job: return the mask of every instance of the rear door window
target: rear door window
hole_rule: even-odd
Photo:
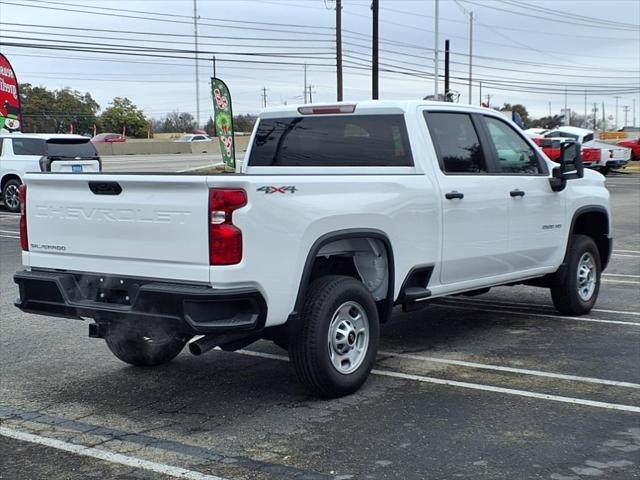
[[[270,119],[262,119],[258,125],[249,161],[250,166],[320,167],[403,166],[413,166],[413,160],[404,118],[400,113],[387,115],[366,115],[297,117]]]
[[[424,112],[429,131],[437,153],[440,166],[444,173],[465,174],[479,174],[488,172],[487,163],[479,138],[470,115],[465,113],[433,112]]]

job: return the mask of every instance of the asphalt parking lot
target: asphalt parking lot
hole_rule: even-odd
[[[168,365],[152,369],[138,369],[118,362],[101,340],[89,339],[83,322],[26,315],[11,305],[17,292],[11,276],[21,267],[17,217],[0,210],[0,479],[156,479],[183,478],[207,480],[224,479],[539,479],[560,480],[640,478],[640,175],[615,175],[608,178],[614,210],[615,251],[603,281],[597,306],[587,317],[562,317],[553,309],[548,291],[531,287],[498,287],[483,296],[436,300],[421,312],[398,313],[382,329],[380,352],[374,373],[359,393],[329,402],[309,396],[295,380],[284,351],[264,340],[235,353],[215,351],[197,359],[186,351]]]

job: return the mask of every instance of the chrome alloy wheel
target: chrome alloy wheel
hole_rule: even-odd
[[[582,255],[578,264],[577,273],[577,287],[580,298],[584,301],[589,301],[595,292],[597,271],[594,257],[591,253],[587,252]]]
[[[6,189],[4,193],[4,200],[7,207],[15,211],[19,206],[19,188],[14,184],[10,184]]]
[[[366,356],[370,339],[370,329],[367,314],[361,305],[352,301],[348,301],[339,306],[332,318],[328,331],[328,353],[333,366],[339,373],[347,375],[359,368]]]

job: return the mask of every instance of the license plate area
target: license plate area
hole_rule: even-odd
[[[74,275],[83,300],[86,300],[110,304],[131,306],[135,299],[141,284],[135,280],[113,276],[102,275],[98,276],[90,275]]]
[[[72,172],[75,173],[82,173],[83,171],[83,166],[81,165],[72,165]]]

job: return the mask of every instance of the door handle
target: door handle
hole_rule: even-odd
[[[525,192],[518,189],[517,189],[510,191],[510,196],[513,197],[523,197],[525,196]]]
[[[453,199],[462,199],[464,198],[464,194],[460,192],[454,191],[450,192],[445,194],[445,198],[450,200]]]

